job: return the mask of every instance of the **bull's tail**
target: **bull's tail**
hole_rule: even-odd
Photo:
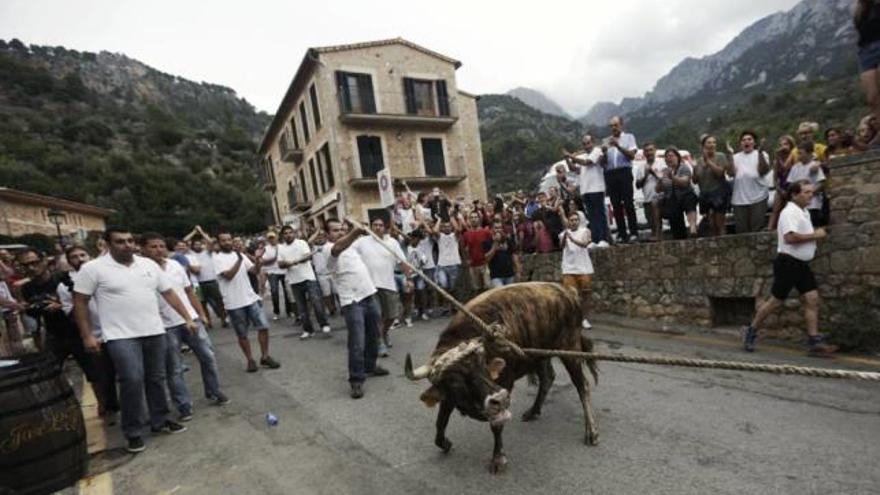
[[[585,359],[585,363],[590,372],[594,379],[594,383],[598,386],[598,373],[599,373],[597,360],[592,359]],[[583,352],[592,352],[594,347],[593,341],[582,333],[580,337],[581,339],[581,346]]]

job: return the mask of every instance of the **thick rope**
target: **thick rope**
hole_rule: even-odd
[[[749,362],[694,359],[665,356],[652,356],[570,351],[565,350],[523,349],[506,339],[503,327],[498,323],[487,324],[420,270],[401,257],[370,229],[354,218],[349,217],[348,221],[364,230],[376,240],[401,263],[419,275],[448,301],[476,324],[488,335],[500,340],[520,356],[573,357],[592,360],[699,368],[720,369],[771,373],[783,375],[793,375],[880,382],[880,373],[771,364],[762,364]]]
[[[736,361],[725,361],[662,356],[612,354],[558,350],[551,350],[526,348],[522,350],[527,354],[534,356],[561,357],[571,357],[603,361],[689,367],[746,371],[771,373],[783,375],[794,375],[841,379],[849,379],[880,382],[880,373],[796,366],[792,365],[764,364]]]

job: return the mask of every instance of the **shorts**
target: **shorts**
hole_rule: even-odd
[[[863,47],[858,47],[859,73],[877,69],[880,65],[880,41],[874,41]]]
[[[331,275],[317,275],[316,277],[320,287],[322,295],[326,297],[337,294],[335,283]]]
[[[699,209],[701,214],[705,215],[711,213],[725,213],[729,210],[730,202],[730,196],[726,188],[722,186],[712,191],[701,193],[699,197]]]
[[[573,288],[579,292],[592,292],[592,274],[562,274],[562,286]]]
[[[688,191],[680,195],[675,197],[674,202],[681,212],[687,213],[696,212],[697,208],[698,199],[696,193],[692,191]]]
[[[239,308],[226,310],[232,326],[236,334],[240,338],[247,338],[248,330],[252,327],[257,330],[269,329],[269,324],[260,302],[258,301],[250,305]]]
[[[485,265],[468,267],[468,269],[471,280],[472,287],[476,290],[484,290],[490,288],[490,283],[488,267]]]
[[[383,320],[391,320],[399,317],[401,311],[400,300],[400,296],[398,292],[385,289],[379,288],[377,294]]]
[[[460,272],[460,265],[452,265],[448,266],[440,266],[436,268],[436,280],[439,285],[445,289],[450,290],[454,289]]]
[[[415,275],[413,280],[414,284],[414,288],[417,290],[423,290],[427,287],[427,282],[421,276]],[[432,268],[428,269],[423,268],[422,271],[427,277],[433,281],[435,280],[435,276],[436,268]]]
[[[779,300],[785,300],[793,288],[796,288],[801,295],[817,289],[817,283],[808,263],[788,255],[780,253],[774,261],[773,267],[774,277],[773,285],[771,291],[772,296]]]

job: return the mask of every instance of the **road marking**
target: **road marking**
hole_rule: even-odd
[[[103,420],[98,414],[98,404],[92,388],[84,379],[81,384],[82,392],[82,401],[81,405],[85,422],[88,448],[89,455],[107,449],[107,440]],[[112,477],[109,471],[81,479],[78,484],[78,494],[83,495],[111,495],[113,491]]]

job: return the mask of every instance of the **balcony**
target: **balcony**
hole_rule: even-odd
[[[298,165],[302,163],[303,159],[303,151],[301,148],[297,148],[285,132],[279,141],[279,149],[281,160],[284,162],[291,162]]]
[[[455,106],[452,102],[448,105],[449,115],[441,115],[436,108],[433,112],[411,113],[397,113],[375,112],[375,105],[372,101],[373,96],[368,97],[363,101],[355,101],[349,104],[345,101],[345,95],[339,91],[338,98],[340,112],[339,119],[341,123],[355,127],[406,127],[433,130],[447,130],[459,120],[455,110]],[[383,102],[400,101],[403,108],[404,96],[400,91],[379,95]]]
[[[276,192],[277,188],[277,187],[275,183],[268,182],[264,182],[262,186],[262,190],[265,192],[272,192],[272,193]]]
[[[395,185],[404,181],[411,187],[417,186],[426,187],[452,186],[464,181],[467,176],[417,176],[413,177],[394,177]],[[379,186],[376,178],[353,178],[348,181],[349,185],[354,188],[375,188]]]

